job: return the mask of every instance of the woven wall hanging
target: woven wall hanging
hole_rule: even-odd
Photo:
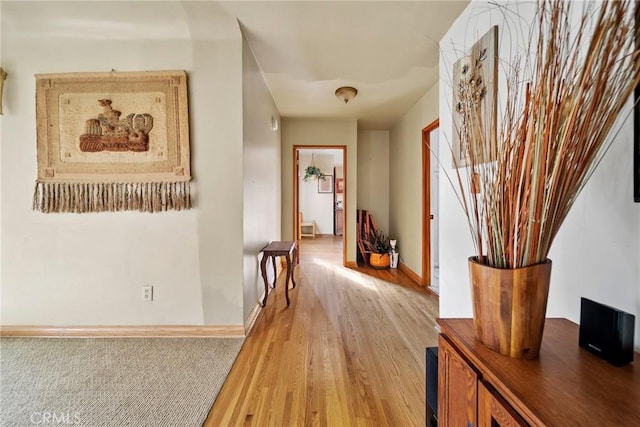
[[[185,71],[160,71],[156,72],[123,72],[44,74],[36,75],[36,101],[38,174],[33,199],[33,209],[44,213],[65,212],[77,213],[133,210],[148,212],[189,209],[191,205],[190,194],[190,154],[188,120],[187,75]]]

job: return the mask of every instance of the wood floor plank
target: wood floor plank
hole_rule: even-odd
[[[424,347],[437,345],[436,319],[438,315],[437,297],[398,274],[399,286],[379,277],[394,278],[395,271],[372,272],[376,277],[343,267],[341,241],[330,237],[303,240],[300,245],[300,264],[295,270],[297,287],[290,290],[291,305],[287,308],[284,296],[284,279],[282,274],[278,279],[276,288],[258,317],[206,421],[205,426],[421,426],[425,423],[425,372]]]

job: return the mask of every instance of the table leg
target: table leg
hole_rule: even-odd
[[[290,302],[288,294],[288,290],[289,286],[288,286],[290,278],[292,277],[292,272],[291,274],[292,268],[292,262],[291,257],[289,253],[286,254],[287,270],[287,274],[285,282],[285,297],[286,295],[287,306],[289,306]]]
[[[268,260],[269,256],[263,253],[263,257],[260,264],[261,268],[261,271],[265,287],[265,294],[262,303],[261,302],[262,307],[265,307],[269,291],[266,269],[267,258]]]
[[[293,285],[292,289],[293,288],[297,287],[296,286],[294,274],[295,274],[295,269],[298,262],[298,252],[297,245],[294,241],[293,252],[293,261],[291,271],[291,278]]]
[[[272,261],[273,268],[274,274],[274,282],[272,286],[272,288],[275,288],[276,286],[277,278],[276,259],[278,257],[273,256],[271,257]]]

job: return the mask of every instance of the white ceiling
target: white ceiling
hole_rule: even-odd
[[[252,49],[276,104],[282,116],[288,118],[308,118],[357,119],[360,129],[388,129],[418,101],[438,81],[438,42],[468,4],[468,0],[430,1],[298,1],[234,1],[221,3],[221,7],[238,19]],[[359,92],[356,98],[345,105],[334,96],[335,89],[344,85],[355,86]]]
[[[46,36],[65,40],[80,32],[87,39],[120,38],[177,40],[214,35],[225,38],[229,19],[218,18],[224,15],[236,16],[252,49],[280,113],[285,118],[357,119],[360,129],[388,129],[418,101],[438,80],[438,42],[467,5],[469,0],[365,1],[312,1],[308,0],[278,1],[129,1],[25,2],[0,0],[2,4],[2,32],[8,31],[26,38]],[[358,96],[346,105],[334,96],[335,89],[344,85],[355,86],[359,91]],[[153,20],[139,19],[148,14],[149,4],[153,4]]]

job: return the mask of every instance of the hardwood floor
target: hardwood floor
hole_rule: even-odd
[[[209,426],[425,426],[425,347],[437,345],[435,319],[438,315],[438,299],[423,288],[407,283],[400,286],[341,266],[341,251],[336,255],[332,249],[336,245],[317,237],[316,242],[302,241],[300,263],[295,272],[297,287],[290,291],[291,305],[287,309],[284,294],[283,274],[279,276],[276,287],[248,337],[204,425]]]
[[[302,239],[299,244],[301,260],[304,263],[329,263],[338,266],[343,266],[342,237],[323,235],[314,239]],[[375,269],[368,265],[360,265],[352,270],[396,284],[423,292],[428,289],[415,283],[409,276],[399,269],[387,269],[381,270]]]

